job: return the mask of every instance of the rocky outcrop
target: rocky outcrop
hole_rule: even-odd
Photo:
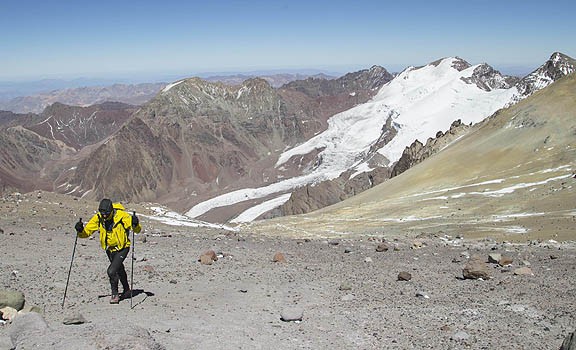
[[[462,124],[460,120],[453,122],[449,130],[445,133],[439,131],[434,138],[430,138],[424,146],[418,139],[409,147],[405,149],[401,158],[391,169],[374,161],[374,170],[352,176],[351,172],[346,172],[336,179],[306,186],[292,192],[291,198],[278,209],[262,217],[267,218],[276,216],[300,214],[305,213],[331,205],[362,192],[391,178],[398,175],[436,153],[467,131],[470,126]],[[385,144],[394,129],[390,127],[390,131],[383,132],[379,142]],[[374,149],[379,149],[375,145]]]
[[[519,81],[519,78],[508,76],[504,76],[490,66],[486,64],[480,64],[474,71],[471,77],[467,78],[462,78],[462,80],[468,83],[473,83],[481,89],[485,91],[490,91],[494,89],[508,89],[510,88]]]
[[[467,132],[470,126],[462,124],[463,123],[459,120],[452,122],[450,129],[445,133],[440,131],[437,133],[435,138],[429,138],[424,146],[419,140],[414,141],[410,146],[405,149],[401,157],[394,166],[391,172],[391,177],[394,177],[400,174],[433,155],[462,135]]]
[[[269,218],[279,216],[301,214],[311,212],[339,202],[362,192],[376,185],[381,183],[390,177],[389,169],[385,167],[380,167],[371,171],[358,174],[353,174],[349,171],[344,173],[339,177],[333,180],[329,180],[314,184],[308,185],[293,191],[288,201],[277,210],[271,211],[261,218]]]

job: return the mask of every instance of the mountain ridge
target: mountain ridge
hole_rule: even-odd
[[[313,78],[286,84],[276,89],[263,79],[250,79],[239,85],[231,86],[195,78],[182,79],[166,86],[149,102],[135,109],[126,122],[115,124],[115,129],[97,136],[93,144],[83,145],[62,139],[68,146],[83,149],[72,155],[63,153],[44,158],[51,170],[41,172],[43,187],[52,182],[52,191],[96,198],[106,195],[129,201],[157,201],[201,219],[223,221],[240,218],[243,210],[252,209],[249,220],[259,216],[252,208],[274,202],[276,207],[282,205],[296,188],[341,177],[349,194],[355,194],[387,179],[394,163],[400,159],[403,150],[420,137],[415,137],[397,147],[399,154],[381,152],[411,126],[404,119],[409,101],[428,113],[432,111],[426,103],[430,91],[474,90],[476,94],[500,94],[506,97],[516,92],[503,89],[511,82],[487,65],[472,66],[460,58],[446,58],[419,68],[410,67],[396,76],[377,66],[332,80]],[[368,134],[372,136],[360,150],[340,148]],[[462,99],[449,97],[446,107],[469,111]],[[436,125],[431,137],[446,129],[457,119],[456,114],[446,116],[446,128]],[[534,74],[545,74],[563,62],[564,57],[559,56],[557,60]],[[331,135],[328,131],[337,139],[303,148],[305,144]],[[344,159],[347,166],[326,171],[335,159]],[[464,124],[485,119],[489,113],[484,111],[471,119],[462,119]],[[494,105],[494,99],[487,99],[490,111],[506,104],[506,98]],[[422,78],[431,85],[402,85]],[[351,133],[343,140],[339,131],[330,131],[336,126]],[[36,129],[44,138],[55,139],[46,130]],[[369,128],[358,123],[358,116],[371,123]],[[441,76],[448,76],[451,80],[442,81]]]
[[[466,118],[465,123],[475,123],[479,122],[497,110],[525,97],[544,85],[536,86],[520,94],[514,86],[510,87],[504,76],[494,80],[496,72],[492,69],[486,69],[486,65],[472,66],[460,58],[445,58],[422,67],[409,67],[399,74],[374,97],[374,105],[379,106],[377,100],[381,100],[384,107],[372,107],[373,111],[385,108],[389,109],[386,127],[378,138],[374,135],[372,140],[382,140],[383,146],[379,146],[368,154],[370,162],[356,165],[356,169],[372,169],[374,162],[387,166],[400,158],[403,150],[411,144],[414,140],[431,137],[439,131],[447,129],[454,120]],[[448,95],[445,104],[441,110],[436,98],[427,104],[429,91],[465,91],[470,90],[470,85],[476,85],[481,91],[473,94],[483,97],[484,101],[479,103],[472,97],[465,98],[474,100],[475,106],[462,104],[462,99],[454,99]],[[327,188],[334,189],[340,187],[340,192],[331,195],[325,204],[334,204],[334,198],[346,198],[349,194],[374,185],[374,180],[381,181],[386,180],[386,175],[382,176],[382,171],[378,169],[377,174],[364,176],[362,181],[355,181],[355,188],[344,189],[347,179],[339,186],[328,185]],[[311,198],[311,193],[317,194],[320,190],[311,191],[310,187],[317,186],[322,180],[311,182],[301,189],[295,189],[295,195],[301,204],[295,204],[295,197],[290,200],[290,207],[305,208],[322,197]],[[491,93],[500,95],[500,100],[487,96],[485,84],[479,84],[477,76],[479,68],[489,74],[489,80],[495,82],[495,88],[508,87],[508,90],[488,89]],[[403,133],[403,129],[417,129],[423,115],[428,115],[426,122],[434,125],[437,129],[428,129],[427,133],[414,134],[409,132],[401,139],[395,132]],[[556,53],[545,63],[529,76],[547,76],[559,61],[554,61]],[[325,143],[321,141],[304,148],[300,146],[304,150],[297,152],[297,147],[280,156],[285,158],[314,149]],[[444,69],[452,79],[447,83],[440,79],[432,72]],[[219,197],[211,200],[204,208],[226,204],[226,197]],[[412,79],[419,80],[418,76],[423,76],[425,83],[431,85],[411,84]],[[354,117],[355,112],[351,110],[343,113],[343,118]],[[433,113],[442,117],[445,127],[441,127]],[[454,108],[461,104],[460,110],[466,114],[454,114]],[[332,181],[345,171],[343,170],[335,173],[328,181]],[[200,212],[193,209],[187,213],[194,216]],[[252,214],[241,220],[252,220],[256,216]],[[413,104],[412,110],[404,110],[408,104]],[[290,209],[284,208],[286,215],[294,212]],[[395,105],[401,106],[397,111],[389,107]],[[384,117],[384,113],[378,112],[375,116]],[[315,204],[311,209],[317,209],[321,205]],[[334,137],[327,134],[326,141]],[[332,133],[338,135],[342,132],[337,130]],[[343,130],[350,128],[344,124]],[[570,70],[575,70],[572,64]],[[432,74],[425,73],[430,70]],[[410,125],[415,120],[416,124]],[[357,176],[353,172],[352,177]],[[324,147],[321,152],[325,152]],[[336,155],[341,153],[336,151]]]

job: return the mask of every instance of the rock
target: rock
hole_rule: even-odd
[[[576,331],[574,331],[565,338],[559,350],[576,350]]]
[[[512,264],[513,263],[513,259],[511,257],[507,256],[502,256],[498,263],[501,266],[507,266]]]
[[[77,312],[73,312],[73,313],[66,315],[63,320],[63,324],[68,325],[76,325],[86,323],[86,318],[85,320],[84,316]]]
[[[280,252],[276,252],[273,257],[273,262],[286,263],[286,260],[284,254]]]
[[[213,259],[208,255],[201,255],[199,260],[202,265],[212,265],[213,261]]]
[[[373,261],[371,257],[367,257],[363,260],[367,263],[372,263]]]
[[[12,321],[18,314],[18,311],[15,309],[9,306],[7,306],[0,309],[0,313],[1,319],[8,321]]]
[[[526,267],[520,267],[522,268],[515,269],[513,273],[515,274],[513,275],[529,275],[533,276],[534,274],[531,269],[532,268]]]
[[[218,257],[216,253],[212,250],[208,250],[203,253],[198,260],[202,265],[212,265],[213,261],[217,261],[218,259]]]
[[[379,244],[376,249],[377,252],[384,252],[388,250],[389,250],[389,245],[385,242],[383,242]]]
[[[410,281],[412,277],[412,275],[408,272],[403,271],[398,274],[397,279],[399,281]]]
[[[423,241],[419,240],[414,240],[412,243],[411,249],[420,249],[426,246],[426,245]]]
[[[419,291],[415,293],[416,297],[420,297],[425,299],[429,299],[430,298],[425,292]]]
[[[303,318],[303,314],[304,310],[302,308],[296,307],[286,307],[281,313],[281,320],[285,322],[301,321]]]
[[[125,323],[116,323],[108,325],[101,325],[94,329],[94,335],[88,339],[92,347],[86,346],[82,348],[90,348],[95,346],[98,349],[116,349],[161,350],[165,350],[166,348],[152,337],[149,331],[139,326]],[[114,329],[114,331],[110,333],[110,329]]]
[[[489,279],[489,271],[487,265],[483,262],[477,259],[474,259],[469,261],[463,269],[462,274],[465,279]]]
[[[451,339],[457,341],[465,341],[469,339],[470,337],[470,335],[464,331],[459,331],[452,335]]]
[[[25,301],[25,297],[23,293],[17,291],[9,290],[0,290],[0,308],[7,306],[11,307],[17,310],[21,310],[23,308]]]
[[[218,259],[218,257],[214,250],[207,250],[209,251],[205,251],[202,255],[204,255],[210,257],[213,261],[217,261]]]
[[[488,262],[491,263],[495,264],[499,263],[499,262],[502,257],[503,256],[499,253],[492,253],[488,255]]]
[[[79,333],[74,330],[67,332],[58,332],[50,329],[41,315],[37,313],[27,313],[16,317],[9,329],[9,335],[13,345],[12,349],[60,349],[64,350],[81,349],[128,349],[151,350],[162,350],[166,348],[155,341],[147,330],[124,321],[112,320],[102,325],[94,324],[89,332],[82,331],[83,327],[78,329]],[[76,315],[70,320],[80,321],[80,315]]]
[[[27,313],[15,318],[9,330],[10,339],[14,345],[18,348],[18,344],[27,341],[31,341],[36,338],[42,338],[48,331],[48,326],[43,317],[37,313]]]

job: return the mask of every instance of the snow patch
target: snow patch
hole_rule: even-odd
[[[167,85],[162,91],[163,93],[167,92],[172,88],[185,81],[183,80],[179,81],[178,81]]]

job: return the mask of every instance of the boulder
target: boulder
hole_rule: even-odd
[[[0,290],[0,308],[8,306],[20,311],[23,307],[25,302],[25,298],[24,294],[18,291],[8,290]]]
[[[20,315],[13,320],[12,325],[9,329],[9,333],[12,343],[18,346],[24,343],[30,344],[32,339],[43,338],[45,334],[49,331],[48,325],[44,319],[40,314],[31,312],[33,313],[27,313]]]
[[[0,309],[0,319],[8,321],[12,321],[18,314],[18,311],[15,309],[9,306],[7,306],[5,307]]]
[[[488,266],[483,262],[477,259],[474,259],[469,261],[463,269],[462,274],[465,279],[488,279],[490,278]]]

